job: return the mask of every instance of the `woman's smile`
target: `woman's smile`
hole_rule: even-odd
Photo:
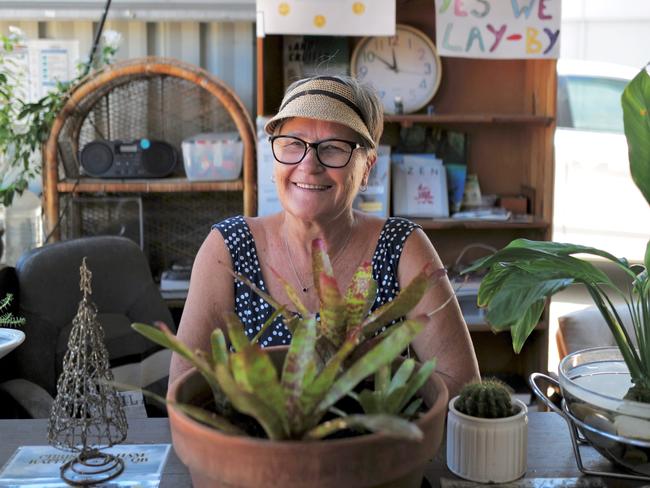
[[[333,185],[325,185],[313,184],[298,182],[292,182],[294,186],[304,190],[315,191],[324,191],[328,190],[333,187],[331,186]]]

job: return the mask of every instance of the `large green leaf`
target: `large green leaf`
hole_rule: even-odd
[[[310,315],[299,323],[294,332],[289,349],[285,357],[281,381],[285,396],[286,411],[293,424],[302,425],[302,420],[305,414],[300,401],[306,386],[306,381],[310,379],[312,366],[315,360],[314,355],[314,350],[316,339],[316,319],[314,315]]]
[[[348,329],[357,325],[365,318],[376,298],[377,285],[372,276],[372,266],[371,262],[363,262],[356,271],[348,288],[345,295],[346,313],[346,320]]]
[[[623,110],[624,130],[628,145],[630,169],[633,180],[650,205],[650,120],[649,116],[650,104],[650,74],[647,66],[627,85],[622,95],[621,101]]]
[[[376,309],[366,318],[362,324],[365,336],[369,337],[382,327],[387,325],[395,320],[403,317],[409,312],[418,304],[426,290],[447,274],[444,269],[438,269],[434,268],[433,264],[429,262],[413,279],[392,301],[388,302]]]
[[[321,297],[321,287],[319,278],[323,273],[332,278],[334,278],[333,268],[328,254],[324,240],[320,239],[314,239],[311,244],[312,258],[312,267],[314,282],[319,297]]]
[[[382,414],[376,414],[372,415],[349,415],[345,417],[335,419],[323,423],[308,432],[305,436],[306,439],[321,439],[338,431],[346,429],[361,429],[373,432],[380,432],[387,435],[414,441],[421,441],[423,437],[422,431],[415,424],[395,416]]]
[[[250,393],[239,386],[238,386],[227,367],[217,363],[215,370],[218,381],[221,388],[231,401],[234,407],[242,413],[252,416],[258,421],[265,431],[268,437],[273,440],[284,439],[288,437],[288,433],[285,429],[285,423],[275,410],[262,401],[258,395]]]
[[[243,324],[236,313],[232,312],[225,312],[224,317],[228,330],[228,336],[232,345],[236,351],[242,351],[250,346],[250,342],[245,332]]]
[[[437,359],[433,358],[421,364],[420,368],[412,375],[408,381],[406,390],[403,395],[402,402],[397,411],[401,412],[410,400],[425,383],[431,375],[436,366]]]
[[[234,379],[238,386],[247,392],[257,396],[261,402],[274,411],[277,417],[282,423],[284,432],[288,432],[288,416],[285,407],[285,394],[279,381],[276,369],[267,352],[263,351],[259,346],[249,345],[248,347],[231,355],[231,366]]]
[[[325,273],[321,273],[319,277],[320,289],[320,324],[319,328],[321,332],[335,347],[339,347],[345,338],[346,332],[346,314],[345,303],[338,288],[336,280]]]
[[[373,374],[383,365],[392,364],[393,360],[402,353],[411,341],[424,327],[424,323],[419,320],[408,320],[398,325],[393,326],[391,331],[380,342],[367,352],[339,376],[319,404],[318,409],[324,412],[349,392],[365,378]]]

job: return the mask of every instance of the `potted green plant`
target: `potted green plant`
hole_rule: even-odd
[[[552,242],[541,242],[518,239],[496,253],[473,264],[465,273],[487,270],[479,288],[478,305],[488,309],[486,318],[495,330],[511,330],[514,351],[519,352],[541,317],[547,298],[576,282],[585,286],[616,340],[617,348],[579,351],[568,356],[561,362],[559,370],[560,385],[569,410],[594,445],[606,456],[630,469],[649,475],[650,439],[650,303],[650,241],[647,245],[643,264],[631,264],[625,259],[592,247]],[[627,85],[622,97],[625,133],[628,144],[631,176],[646,199],[650,204],[650,75],[647,66]],[[621,289],[604,273],[581,255],[597,256],[611,261],[629,277],[628,289]],[[633,334],[638,348],[625,328],[614,303],[614,297],[622,298],[629,309]],[[631,449],[637,451],[634,456],[628,455]]]
[[[42,146],[47,140],[51,128],[57,115],[68,99],[70,94],[88,75],[91,69],[98,70],[111,63],[117,51],[122,36],[116,31],[106,31],[102,34],[103,42],[99,55],[91,67],[91,60],[79,64],[77,76],[68,81],[56,81],[55,87],[46,95],[35,101],[28,100],[25,95],[26,74],[14,58],[16,51],[25,48],[25,35],[19,28],[11,26],[9,35],[0,35],[0,203],[7,207],[11,205],[15,196],[22,194],[40,173],[42,167],[40,156]]]
[[[305,308],[296,292],[286,283],[285,288],[299,315],[295,315],[242,276],[236,276],[277,309],[265,327],[280,313],[293,336],[289,347],[261,348],[256,342],[262,331],[252,340],[248,339],[238,318],[233,313],[226,321],[231,350],[221,329],[215,329],[211,337],[211,352],[191,351],[163,326],[133,325],[135,330],[186,358],[194,367],[172,383],[168,393],[169,415],[174,447],[181,460],[189,467],[194,486],[226,487],[338,487],[345,486],[420,487],[425,465],[436,452],[441,442],[448,396],[446,387],[439,376],[432,372],[434,365],[432,361],[417,366],[413,360],[399,360],[400,355],[424,325],[419,319],[405,320],[376,335],[382,327],[403,316],[416,305],[427,288],[445,273],[426,266],[395,299],[369,314],[377,289],[371,273],[371,263],[364,263],[358,268],[346,292],[341,294],[322,240],[315,240],[312,246],[313,266],[320,303],[320,321]],[[418,390],[425,406],[414,396]]]
[[[527,463],[527,406],[517,398],[513,400],[507,387],[495,378],[469,383],[463,386],[459,394],[450,400],[447,424],[447,464],[451,472],[461,477],[472,481],[486,483],[506,483],[519,478],[525,474]]]

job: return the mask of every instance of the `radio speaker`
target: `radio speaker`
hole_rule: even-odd
[[[159,178],[167,176],[173,172],[177,165],[178,157],[176,149],[168,143],[161,141],[141,139],[129,142],[100,140],[90,142],[81,150],[79,159],[84,175],[100,178],[117,178],[121,179],[136,178]]]

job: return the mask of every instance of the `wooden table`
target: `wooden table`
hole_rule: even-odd
[[[563,419],[554,413],[531,412],[529,416],[528,467],[526,478],[574,478],[580,476],[574,458],[567,426]],[[38,420],[0,420],[0,466],[4,464],[20,445],[47,445],[47,420]],[[167,418],[153,418],[149,419],[130,419],[127,443],[171,443]],[[161,484],[162,488],[179,488],[191,486],[189,474],[172,449],[166,464]],[[440,478],[458,479],[448,471],[444,460],[445,448],[443,444],[438,455],[427,467],[426,475],[432,487],[438,487]],[[603,470],[611,470],[611,465],[592,449],[585,449],[583,453],[583,461],[588,467]],[[602,478],[605,485],[613,487],[632,487],[645,485],[644,483]],[[584,481],[595,479],[586,476]]]

